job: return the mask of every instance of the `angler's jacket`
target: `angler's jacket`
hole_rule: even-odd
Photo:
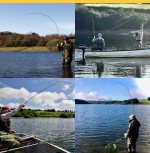
[[[137,119],[133,119],[129,121],[129,124],[127,133],[127,137],[132,138],[137,138],[138,137],[139,127],[142,125],[140,123]]]
[[[6,119],[2,121],[1,119],[1,115],[0,117],[0,131],[3,131],[9,133],[10,131],[10,125],[11,123],[9,118]]]

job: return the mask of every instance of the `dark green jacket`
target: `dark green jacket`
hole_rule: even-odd
[[[142,125],[140,123],[137,119],[133,119],[129,121],[129,124],[127,133],[127,137],[132,138],[137,138],[138,137],[139,127]]]

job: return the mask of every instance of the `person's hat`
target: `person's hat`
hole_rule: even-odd
[[[133,114],[132,114],[128,117],[131,119],[132,118],[133,119],[137,117]]]
[[[11,112],[11,109],[9,107],[5,106],[4,105],[1,109],[3,110],[1,111],[8,110],[6,111]]]
[[[98,36],[102,36],[101,32],[100,34],[99,32]]]
[[[64,37],[63,40],[69,40],[69,38],[68,37]]]

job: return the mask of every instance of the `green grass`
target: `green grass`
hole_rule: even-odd
[[[101,3],[103,4],[84,4],[87,6],[102,7],[107,6],[105,7],[118,8],[127,8],[142,9],[150,9],[150,5],[148,4],[122,4],[124,3],[116,4],[118,3],[114,4],[105,4]]]
[[[150,101],[146,99],[141,99],[143,100],[139,100],[139,104],[150,104]]]
[[[35,46],[31,47],[0,47],[0,51],[3,52],[40,52],[38,51],[43,52],[50,52],[49,48],[44,46],[45,47],[38,46]]]

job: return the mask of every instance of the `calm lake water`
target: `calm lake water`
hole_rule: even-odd
[[[140,121],[141,125],[139,133],[139,137],[137,143],[137,153],[149,153],[150,147],[150,117],[149,119],[150,113],[150,105],[138,105],[133,107],[133,105],[107,105],[93,104],[90,104],[86,105],[76,105],[76,116],[75,123],[76,139],[75,143],[76,149],[75,153],[101,153],[106,152],[105,149],[105,145],[111,142],[113,142],[119,139],[124,137],[124,133],[126,133],[128,125],[128,116],[133,113],[133,108],[138,120]],[[117,146],[117,153],[121,153],[125,152],[126,148],[126,139],[122,139],[121,141],[118,141]]]
[[[73,58],[72,64],[70,68],[62,67],[62,59],[61,52],[0,52],[0,77],[3,78],[35,78],[33,77],[40,78],[48,78],[46,77],[53,78],[73,78],[74,76],[74,71],[75,63]],[[74,53],[73,56],[74,58]]]
[[[140,78],[149,78],[150,76],[150,58],[87,58],[83,59],[82,56],[82,51],[80,50],[76,50],[75,55],[75,77],[80,78],[78,77],[85,78],[94,78],[105,78],[110,77],[126,77],[131,78],[129,77]],[[135,47],[135,39],[132,35],[132,37],[122,36],[104,36],[106,42],[106,46],[104,50],[109,50],[130,49],[134,49]],[[89,44],[87,38],[85,35],[81,36],[81,34],[77,34],[76,38],[77,42],[76,45],[84,43],[90,45],[88,46],[92,46],[91,40]],[[143,43],[143,47],[148,48],[150,48],[150,41],[149,37],[144,37]],[[89,38],[92,40],[93,38],[94,37]]]
[[[32,119],[34,118],[28,119],[24,119],[11,118],[11,128],[15,130],[19,133],[31,134],[35,134],[39,138],[43,140],[49,140],[54,144],[63,148],[73,153],[75,152],[75,120],[74,118],[70,119],[51,118],[42,118]]]

